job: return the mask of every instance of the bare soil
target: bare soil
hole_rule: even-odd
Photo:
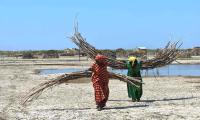
[[[115,120],[127,119],[132,120],[132,119],[145,120],[154,119],[158,120],[165,119],[182,119],[195,120],[200,119],[200,78],[198,77],[145,77],[143,79],[144,83],[143,88],[143,95],[140,102],[133,102],[128,97],[126,83],[116,80],[110,80],[109,86],[110,92],[109,100],[106,107],[103,111],[97,111],[95,105],[93,88],[89,78],[73,81],[67,84],[63,84],[54,88],[46,90],[39,98],[26,106],[21,106],[20,102],[25,94],[33,87],[45,81],[52,79],[58,75],[37,75],[35,70],[42,69],[62,68],[73,67],[84,67],[82,66],[52,65],[36,65],[30,64],[22,65],[13,64],[11,65],[0,65],[0,120],[16,120],[20,119],[29,120],[45,120],[49,119],[56,120],[54,119],[69,120],[73,119],[86,120],[91,120],[95,119],[108,120],[114,119]]]

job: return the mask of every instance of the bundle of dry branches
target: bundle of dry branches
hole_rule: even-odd
[[[182,44],[179,44],[179,41],[175,43],[172,43],[168,42],[168,43],[164,49],[160,49],[156,54],[156,56],[152,59],[144,61],[143,60],[143,64],[142,69],[149,69],[149,68],[151,69],[164,66],[167,65],[168,65],[177,59],[180,53],[180,51],[178,50]]]
[[[157,53],[156,56],[152,59],[144,61],[142,61],[142,68],[140,69],[151,69],[164,66],[169,64],[176,60],[179,54],[178,48],[179,50],[180,46],[182,45],[178,43],[180,42],[172,43],[169,42],[164,49],[160,49]],[[78,31],[77,27],[74,34],[72,37],[69,38],[73,41],[71,42],[73,42],[84,52],[92,59],[94,60],[94,59],[97,54],[102,54],[97,52],[99,51],[94,47],[88,43],[86,41],[81,35]],[[108,56],[107,61],[109,66],[116,69],[126,69],[125,62],[126,61],[124,61],[113,59]]]
[[[94,48],[96,47],[94,47],[88,43],[86,41],[77,30],[74,35],[71,37],[70,38],[82,51],[86,53],[88,57],[94,60],[96,55],[98,54],[102,54],[100,53],[98,53],[96,49]],[[115,59],[110,58],[107,56],[108,57],[107,60],[109,66],[113,68],[120,69],[124,68],[125,66],[123,61],[113,60]]]
[[[73,80],[86,77],[91,77],[92,73],[91,71],[85,70],[87,71],[83,71],[68,73],[66,73],[55,78],[55,79],[42,83],[37,86],[33,88],[28,92],[26,96],[23,97],[22,102],[21,104],[24,105],[29,101],[30,102],[36,99],[41,95],[43,91],[61,84],[68,82],[69,80]],[[135,84],[144,84],[141,81],[136,78],[126,76],[121,74],[117,74],[115,73],[109,72],[109,77],[112,79],[117,79],[122,81],[125,82],[129,83],[137,87],[139,87]]]

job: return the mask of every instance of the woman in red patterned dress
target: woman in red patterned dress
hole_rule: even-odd
[[[92,65],[90,69],[91,71],[92,69],[92,81],[94,89],[95,95],[95,99],[97,107],[97,110],[100,111],[101,111],[106,104],[107,101],[109,96],[109,89],[108,85],[109,81],[109,72],[108,74],[107,67],[106,56],[102,55],[98,55],[95,57],[95,61]]]

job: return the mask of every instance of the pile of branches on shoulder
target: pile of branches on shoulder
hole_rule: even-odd
[[[60,85],[64,83],[66,83],[70,80],[75,80],[81,78],[87,78],[91,77],[92,73],[92,71],[86,70],[85,71],[81,71],[69,73],[65,73],[65,74],[57,76],[57,77],[52,80],[50,80],[46,82],[42,83],[35,87],[30,90],[23,98],[21,104],[24,105],[28,102],[30,102],[38,98],[43,92],[44,91],[50,88]],[[109,72],[109,78],[112,79],[117,79],[124,82],[132,84],[134,86],[139,87],[138,84],[144,84],[137,78],[135,78],[127,76],[120,74]]]
[[[141,61],[142,63],[142,68],[140,69],[151,69],[168,65],[177,59],[180,53],[180,51],[178,50],[182,44],[179,43],[179,41],[174,43],[168,42],[168,43],[164,49],[160,49],[156,54],[153,59],[145,60]],[[86,41],[78,31],[77,27],[76,29],[75,27],[75,32],[73,36],[70,37],[70,38],[74,44],[75,43],[83,52],[85,52],[89,58],[93,59],[94,60],[96,55],[98,54],[102,54],[103,53],[99,53],[97,49],[93,46],[91,45],[87,42]],[[107,61],[109,66],[115,69],[127,69],[125,63],[125,61],[121,60],[117,60],[112,58],[108,56],[107,57]]]

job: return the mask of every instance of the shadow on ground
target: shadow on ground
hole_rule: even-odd
[[[87,107],[89,108],[60,108],[46,109],[40,109],[36,111],[68,111],[71,110],[69,111],[73,110],[71,111],[78,110],[86,110],[93,109],[95,108],[91,108]],[[132,105],[130,106],[125,106],[111,107],[105,107],[104,110],[119,109],[126,109],[131,108],[146,107],[150,105]]]
[[[178,98],[172,98],[166,99],[166,98],[158,100],[141,100],[138,102],[150,102],[163,101],[172,101],[181,100],[185,100],[197,98],[198,97],[182,97]],[[121,101],[121,102],[125,101],[132,102],[131,100],[109,100],[110,101],[116,101],[120,102]]]
[[[144,100],[138,101],[141,103],[142,102],[146,103],[160,101],[172,101],[183,100],[187,100],[196,98],[198,97],[179,97],[181,98],[176,98],[164,99],[166,98],[159,100]],[[45,109],[40,109],[36,111],[62,111],[77,110],[86,110],[95,109],[93,108],[87,107],[85,108],[61,108]],[[142,104],[144,105],[135,105],[125,106],[109,107],[105,107],[104,110],[119,109],[123,109],[136,108],[143,107],[147,107],[150,105],[146,104]],[[131,100],[108,100],[110,101],[123,102],[125,101],[132,102]]]
[[[127,106],[113,107],[105,107],[104,110],[117,109],[124,109],[133,108],[146,107],[150,105],[145,105],[147,104],[143,105],[139,105]]]

